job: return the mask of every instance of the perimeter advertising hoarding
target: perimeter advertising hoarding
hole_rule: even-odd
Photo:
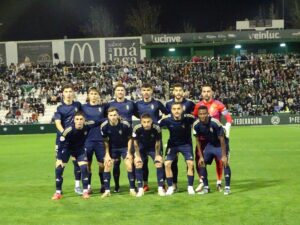
[[[140,41],[140,39],[112,39],[110,40],[105,40],[105,51],[106,61],[110,60],[116,62],[130,63],[134,62],[134,63],[138,62],[141,58]]]
[[[0,44],[0,65],[5,64],[6,64],[6,53],[5,44]]]
[[[100,45],[99,40],[80,40],[76,41],[66,41],[64,42],[65,48],[65,53],[66,61],[69,63],[94,63],[92,62],[100,63]]]
[[[53,63],[53,61],[52,42],[38,42],[30,43],[26,42],[28,43],[19,43],[17,44],[18,54],[18,63],[35,63],[42,64],[49,63]]]

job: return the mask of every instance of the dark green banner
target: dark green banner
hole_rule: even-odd
[[[5,125],[0,126],[0,135],[4,135],[15,134],[13,135],[20,134],[37,134],[48,133],[52,133],[56,132],[56,129],[54,124],[37,124],[33,125],[9,125],[5,126]]]
[[[239,117],[233,118],[233,126],[243,126],[264,125],[279,125],[296,124],[300,124],[300,115],[282,114],[278,114],[280,115],[268,116],[246,117]],[[33,125],[9,125],[5,126],[5,125],[0,126],[0,135],[19,134],[32,134],[51,133],[55,133],[56,129],[54,124],[37,124]],[[138,121],[133,121],[133,125],[137,125]],[[225,125],[225,121],[221,121],[224,123]]]
[[[160,44],[181,43],[189,43],[208,42],[219,41],[217,42],[228,41],[247,41],[251,40],[255,41],[262,40],[270,40],[293,39],[295,40],[300,38],[300,29],[291,29],[287,30],[277,30],[255,31],[235,31],[221,32],[199,33],[185,33],[163,34],[158,34],[142,35],[142,42],[145,44]]]
[[[249,117],[239,117],[233,118],[233,125],[236,126],[240,126],[259,125],[274,125],[293,124],[300,124],[300,115],[282,114],[278,114],[280,115],[269,116]]]

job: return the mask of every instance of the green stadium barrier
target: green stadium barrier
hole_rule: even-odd
[[[270,116],[242,117],[234,117],[233,120],[233,126],[243,126],[264,125],[273,125],[296,124],[300,124],[300,115],[284,114],[279,114],[277,115]],[[13,135],[22,134],[34,134],[51,133],[55,133],[56,129],[54,124],[35,124],[33,125],[4,125],[0,126],[0,135],[10,135],[15,134]],[[133,125],[137,125],[138,121],[133,121]],[[221,121],[225,124],[224,120]]]
[[[22,134],[34,134],[51,133],[55,133],[56,131],[55,125],[53,124],[36,124],[32,125],[4,125],[0,126],[0,135],[10,135],[15,134],[13,135]]]
[[[269,116],[265,116],[239,117],[234,117],[233,120],[233,125],[236,126],[243,126],[262,125],[275,125],[294,124],[300,124],[300,115],[284,114],[278,114],[276,115]]]

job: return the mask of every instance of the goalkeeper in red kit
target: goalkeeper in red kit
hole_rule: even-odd
[[[206,106],[208,109],[209,115],[214,118],[220,121],[221,121],[221,115],[223,115],[226,121],[226,125],[224,126],[226,137],[229,138],[230,130],[231,125],[233,121],[231,116],[230,114],[223,103],[217,100],[213,99],[213,91],[211,86],[209,85],[204,85],[202,88],[201,96],[202,94],[202,100],[196,104],[195,108],[193,113],[195,117],[198,117],[198,110],[200,106]],[[217,182],[216,186],[218,191],[222,191],[222,178],[223,168],[222,161],[220,160],[215,159],[216,164]],[[197,188],[195,190],[196,192],[200,192],[203,188],[203,184],[200,173],[201,168],[200,168],[196,162],[196,169],[199,177],[199,184]],[[204,136],[198,136],[201,145],[201,149],[204,149],[207,143],[207,141]],[[196,150],[195,155],[195,159],[197,163],[199,161],[199,156]],[[229,145],[228,148],[229,150]]]

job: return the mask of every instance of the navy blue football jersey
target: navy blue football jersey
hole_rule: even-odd
[[[208,143],[209,143],[216,147],[220,147],[221,145],[219,139],[220,136],[224,136],[224,129],[222,125],[218,120],[211,117],[209,117],[209,119],[207,123],[202,123],[198,118],[193,125],[193,134],[196,136],[200,136],[198,135],[204,136]]]
[[[183,114],[180,120],[175,120],[173,116],[169,115],[165,118],[161,119],[159,122],[159,126],[163,128],[165,127],[169,130],[169,134],[170,134],[168,142],[168,146],[171,147],[188,144],[192,144],[191,132],[192,126],[195,120],[193,115],[187,114]]]

